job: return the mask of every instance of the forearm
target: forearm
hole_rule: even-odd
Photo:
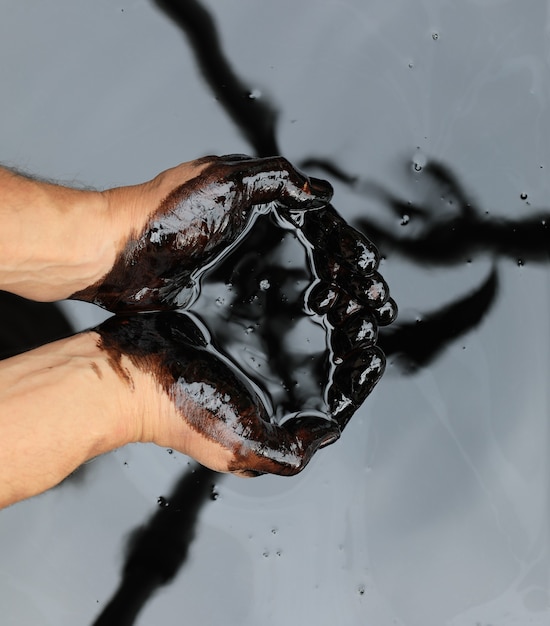
[[[80,190],[28,178],[0,166],[0,288],[34,300],[52,301],[66,298],[96,283],[106,276],[129,241],[138,236],[165,198],[174,188],[200,173],[205,166],[199,161],[183,164],[163,172],[150,181],[137,185],[113,188],[105,191]]]
[[[55,342],[0,363],[0,508],[39,493],[57,484],[84,462],[96,456],[137,440],[139,409],[127,385],[122,385],[120,378],[105,352],[98,347],[99,336],[93,332],[88,332]]]
[[[97,191],[75,189],[27,178],[0,166],[0,288],[31,299],[49,301],[65,298],[102,277],[113,263],[121,235],[115,228],[115,222],[105,194]]]

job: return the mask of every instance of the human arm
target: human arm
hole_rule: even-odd
[[[183,314],[169,312],[112,318],[97,329],[54,342],[0,362],[0,508],[40,493],[56,485],[86,461],[129,443],[154,443],[186,453],[212,469],[248,476],[266,472],[293,474],[302,469],[320,445],[331,442],[339,436],[338,426],[329,420],[316,418],[297,420],[282,426],[270,423],[268,410],[243,376],[211,349],[191,319]]]
[[[112,311],[172,308],[181,305],[181,293],[195,284],[195,273],[237,242],[252,222],[257,212],[273,201],[306,208],[328,201],[332,191],[328,184],[304,177],[283,158],[255,159],[239,155],[224,157],[207,157],[184,163],[164,171],[146,183],[99,191],[81,190],[33,179],[0,166],[0,288],[31,299],[49,301],[71,297],[94,302]]]
[[[138,416],[131,394],[123,395],[119,378],[110,366],[108,356],[98,346],[98,336],[91,331],[52,343],[0,362],[0,508],[37,494],[57,484],[85,461],[137,439],[133,418]]]

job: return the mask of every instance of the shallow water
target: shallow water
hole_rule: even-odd
[[[320,452],[303,474],[293,478],[262,477],[251,481],[206,475],[207,492],[194,494],[199,517],[186,561],[173,580],[141,607],[135,623],[343,624],[426,626],[550,624],[549,473],[550,274],[542,221],[550,222],[550,88],[547,5],[543,2],[523,3],[379,0],[258,4],[247,0],[237,3],[204,3],[218,24],[224,52],[254,98],[277,108],[275,139],[283,154],[315,175],[327,175],[335,187],[334,205],[351,223],[384,228],[378,242],[385,258],[381,268],[400,307],[399,325],[422,320],[398,345],[402,351],[427,327],[419,352],[440,332],[441,347],[424,366],[392,349],[386,374],[336,444]],[[254,147],[198,72],[193,51],[178,26],[148,1],[19,3],[4,0],[0,32],[2,102],[0,161],[54,178],[101,187],[142,181],[169,165],[208,153],[254,152]],[[186,457],[150,446],[130,446],[94,461],[58,489],[0,512],[0,602],[3,625],[93,623],[118,588],[128,534],[161,508],[190,463]],[[206,285],[197,313],[214,318],[228,302],[227,286]],[[261,358],[254,328],[230,326],[236,350]],[[64,304],[76,328],[85,328],[106,317],[94,306]],[[461,212],[471,217],[433,232],[412,252],[390,236],[420,238],[433,226]],[[512,219],[522,224],[534,217],[541,224],[516,240],[496,225]],[[497,286],[460,307],[448,308],[479,289],[494,269]],[[354,180],[345,183],[311,160],[329,160]],[[312,325],[311,343],[322,348],[322,334]],[[434,176],[433,164],[444,165],[447,178]],[[464,211],[464,196],[475,212]]]

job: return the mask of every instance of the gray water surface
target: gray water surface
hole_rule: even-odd
[[[220,479],[214,498],[203,507],[188,559],[171,584],[158,591],[139,614],[135,624],[175,624],[445,626],[550,624],[549,466],[550,280],[548,256],[520,258],[488,247],[459,262],[419,262],[388,247],[382,267],[404,322],[440,308],[477,288],[495,267],[499,282],[498,296],[480,323],[451,341],[434,361],[412,373],[404,372],[396,358],[337,444],[320,452],[303,474],[293,478]],[[278,110],[277,139],[285,156],[296,163],[311,157],[330,159],[358,181],[353,187],[334,179],[336,208],[350,221],[367,216],[400,235],[420,229],[418,218],[392,215],[380,190],[439,211],[455,211],[426,175],[426,165],[435,161],[449,168],[477,208],[492,218],[526,218],[540,211],[550,212],[550,14],[546,1],[357,0],[204,2],[216,21],[228,59],[253,89],[251,96],[274,103]],[[189,44],[175,24],[149,1],[3,0],[0,27],[0,161],[48,177],[101,188],[139,182],[176,163],[210,153],[252,152],[251,147],[202,79]],[[92,624],[117,589],[128,532],[145,522],[190,463],[187,457],[151,446],[135,444],[93,461],[78,475],[52,491],[0,512],[0,608],[3,626]],[[99,308],[65,304],[76,328],[83,329],[105,318]]]

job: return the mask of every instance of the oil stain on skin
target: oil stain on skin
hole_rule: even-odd
[[[326,330],[328,348],[324,352],[321,366],[310,371],[318,397],[316,410],[308,409],[295,402],[294,412],[278,412],[258,376],[252,382],[243,371],[215,348],[189,314],[171,312],[159,312],[128,316],[117,315],[99,327],[102,348],[108,352],[111,365],[127,383],[128,373],[122,365],[122,356],[126,355],[136,367],[152,375],[171,400],[182,419],[200,436],[230,452],[232,460],[227,469],[245,475],[255,475],[266,472],[290,475],[302,470],[318,448],[333,443],[383,374],[385,361],[383,353],[376,345],[378,325],[392,322],[398,311],[378,270],[378,252],[367,238],[347,224],[331,205],[308,212],[279,207],[276,214],[263,217],[262,223],[274,232],[280,232],[280,226],[293,231],[307,253],[309,286],[306,290],[289,288],[284,278],[289,269],[276,267],[276,244],[269,253],[261,250],[251,258],[263,257],[262,267],[270,278],[258,283],[256,274],[246,271],[225,279],[232,281],[236,296],[247,293],[243,301],[233,303],[246,317],[248,307],[258,315],[253,323],[258,329],[277,328],[278,337],[271,336],[271,351],[277,352],[276,367],[286,368],[289,375],[288,389],[291,393],[295,357],[285,352],[285,335],[298,318],[311,317]],[[257,307],[257,290],[277,304]],[[248,258],[252,251],[246,246],[238,251],[239,257]],[[224,263],[227,268],[240,267],[229,258]],[[278,283],[285,293],[276,294]],[[221,327],[211,329],[216,337]]]
[[[303,469],[317,448],[335,440],[339,435],[339,428],[334,421],[311,416],[304,416],[287,424],[279,425],[271,421],[264,401],[244,376],[220,355],[216,353],[189,314],[174,312],[158,312],[131,316],[113,316],[96,329],[100,336],[100,347],[106,351],[120,376],[125,379],[124,372],[120,365],[122,355],[128,357],[134,366],[152,376],[169,396],[183,421],[205,439],[221,446],[230,453],[233,460],[226,469],[242,475],[255,475],[267,472],[288,475],[294,474]]]
[[[201,174],[173,190],[153,213],[143,232],[136,237],[129,240],[108,274],[95,284],[74,294],[71,298],[92,302],[118,314],[137,311],[170,310],[187,307],[197,298],[199,277],[215,259],[238,244],[259,213],[267,211],[270,203],[277,202],[298,210],[311,209],[325,205],[332,197],[332,188],[324,181],[308,178],[297,171],[282,157],[255,159],[242,155],[230,155],[223,157],[207,157],[197,160],[195,164],[209,163]]]

